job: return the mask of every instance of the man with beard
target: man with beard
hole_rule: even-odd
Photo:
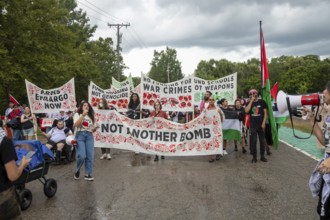
[[[209,99],[212,95],[212,92],[208,91],[206,91],[204,95],[204,99],[201,102],[199,106],[199,109],[196,109],[195,107],[195,114],[200,114],[204,109],[208,107],[209,103]]]

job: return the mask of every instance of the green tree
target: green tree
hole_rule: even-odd
[[[151,63],[151,68],[148,74],[149,77],[159,82],[163,82],[164,83],[176,81],[182,79],[184,76],[181,69],[181,62],[179,62],[177,58],[177,54],[176,50],[168,47],[167,46],[165,51],[163,51],[163,50],[159,52],[155,50],[153,59]]]

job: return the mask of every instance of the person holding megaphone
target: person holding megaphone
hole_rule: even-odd
[[[322,128],[317,122],[313,128],[313,132],[316,137],[321,144],[325,147],[325,152],[324,157],[318,163],[310,179],[309,183],[313,196],[319,196],[317,211],[320,216],[320,220],[326,219],[330,219],[330,196],[329,198],[330,190],[330,112],[328,112],[325,118]],[[330,81],[328,81],[325,88],[323,92],[323,103],[329,105],[330,103]],[[304,107],[303,112],[302,112],[306,119],[310,121],[311,125],[314,125],[314,120],[313,111],[309,108]]]
[[[257,161],[257,136],[259,136],[260,148],[260,160],[264,162],[268,162],[264,155],[265,153],[265,133],[264,133],[266,125],[267,113],[267,107],[266,103],[262,99],[258,99],[258,92],[256,89],[252,89],[249,91],[249,95],[250,99],[248,104],[245,109],[245,113],[250,115],[250,149],[253,156],[252,163],[256,163]]]

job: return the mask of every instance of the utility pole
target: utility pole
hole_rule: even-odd
[[[122,41],[122,33],[119,32],[120,28],[122,27],[126,27],[126,28],[131,25],[129,23],[127,24],[109,24],[107,25],[111,28],[112,27],[117,27],[117,50],[116,48],[117,52],[117,61],[118,77],[118,81],[120,81],[120,64],[119,59],[120,51],[121,47],[120,49],[120,44]]]

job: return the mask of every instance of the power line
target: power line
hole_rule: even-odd
[[[117,20],[123,23],[129,23],[121,19],[116,17],[105,11],[94,4],[90,2],[87,0],[85,0],[86,2],[96,8],[98,10],[93,9],[85,4],[78,0],[79,3],[96,12],[100,15],[106,16],[107,17],[113,20]],[[129,29],[129,32],[134,41],[143,48],[145,48],[146,47],[143,41],[140,37],[136,31],[134,27],[133,26],[133,31],[135,35],[135,37],[132,33],[131,34]],[[101,20],[94,17],[93,18],[101,21],[103,22],[105,22]],[[91,15],[90,17],[92,17]]]
[[[124,23],[128,23],[128,22],[116,17],[117,16],[114,16],[110,14],[102,9],[91,3],[87,0],[85,1],[99,10],[103,12],[111,17],[115,20],[117,20]]]

